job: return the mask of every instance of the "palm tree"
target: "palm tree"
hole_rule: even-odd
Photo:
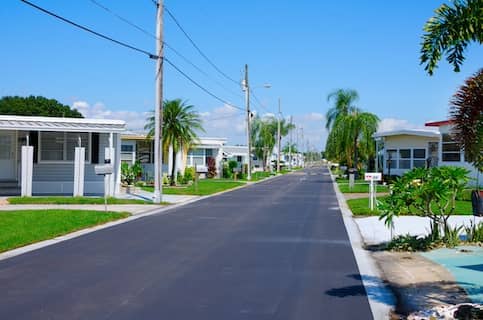
[[[435,10],[435,16],[429,19],[424,27],[425,33],[422,38],[421,56],[420,58],[421,64],[425,64],[425,69],[429,75],[432,75],[443,55],[446,55],[446,59],[453,67],[455,72],[460,72],[460,67],[464,60],[464,51],[470,42],[483,43],[483,0],[455,0],[452,5],[443,4]]]
[[[338,118],[344,115],[347,115],[359,109],[353,105],[359,98],[357,91],[350,89],[338,89],[328,95],[327,100],[329,103],[334,100],[334,106],[327,111],[326,116],[327,121],[326,124],[326,128],[330,129],[332,125],[336,122],[337,118]]]
[[[273,116],[262,118],[258,116],[252,120],[251,133],[251,138],[254,143],[254,151],[256,156],[263,161],[264,170],[267,170],[269,159],[277,142],[278,120]],[[291,129],[295,128],[295,125],[290,123],[285,119],[280,119],[280,138],[284,137],[289,134]]]
[[[483,171],[483,80],[483,68],[466,80],[464,85],[459,89],[453,97],[450,103],[450,119],[454,122],[453,133],[453,137],[459,144],[465,152],[465,156],[480,172]]]
[[[334,100],[334,106],[328,110],[326,115],[327,121],[326,127],[329,131],[326,148],[327,156],[338,161],[346,161],[347,165],[351,167],[357,168],[360,157],[368,161],[374,156],[375,152],[372,138],[372,134],[376,132],[379,120],[377,116],[371,113],[363,112],[353,104],[358,98],[358,93],[354,90],[349,90],[339,89],[328,95],[328,101]]]
[[[198,112],[194,111],[194,106],[185,104],[187,103],[178,98],[174,100],[166,100],[163,104],[163,115],[162,140],[163,149],[168,150],[170,145],[172,148],[172,169],[170,183],[171,185],[175,185],[176,170],[176,156],[177,152],[183,149],[188,149],[198,139],[197,135],[197,131],[204,132],[201,119]],[[148,136],[152,136],[154,133],[154,116],[149,116],[144,129],[148,130]]]

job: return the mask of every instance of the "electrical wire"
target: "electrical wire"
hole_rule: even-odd
[[[177,19],[169,9],[165,6],[164,7],[164,8],[168,14],[182,32],[198,52],[211,66],[223,76],[227,79],[238,85],[240,85],[239,81],[235,80],[222,71],[219,67],[215,65],[199,47],[181,25]]]
[[[210,91],[204,87],[188,75],[179,68],[168,59],[168,58],[164,57],[164,61],[166,62],[177,71],[196,86],[209,95],[219,101],[234,108],[244,111],[246,110],[233,104],[225,100],[214,94]]]
[[[170,50],[179,57],[209,79],[231,94],[238,97],[243,97],[238,93],[236,93],[232,90],[223,85],[223,84],[215,79],[211,78],[209,74],[203,70],[181,53],[172,46],[167,43],[168,42],[163,41],[163,45]],[[112,10],[98,1],[96,0],[88,0],[92,3],[110,14],[114,16],[118,19],[148,36],[156,40],[159,40],[159,38],[151,32],[127,19]]]
[[[22,2],[40,11],[53,17],[69,24],[106,40],[110,41],[119,45],[135,51],[146,55],[152,59],[157,59],[160,57],[147,51],[133,46],[121,41],[117,40],[88,28],[61,16],[55,13],[45,9],[33,3],[26,0],[19,0]]]

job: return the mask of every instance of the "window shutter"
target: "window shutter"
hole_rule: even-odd
[[[96,164],[100,163],[99,162],[99,133],[92,133],[91,140],[91,163]]]
[[[38,156],[39,152],[38,147],[39,147],[38,140],[39,136],[37,131],[30,131],[29,134],[29,144],[34,147],[33,154],[33,163],[38,163]]]

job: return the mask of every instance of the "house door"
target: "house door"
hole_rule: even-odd
[[[15,163],[15,132],[5,131],[0,131],[0,180],[16,180]]]

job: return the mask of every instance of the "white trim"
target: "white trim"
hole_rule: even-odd
[[[125,131],[126,122],[119,120],[96,119],[74,118],[44,117],[16,116],[4,115],[0,115],[0,130],[14,130],[37,131],[77,132],[97,132],[102,133],[117,132],[121,132]]]
[[[427,137],[439,137],[441,136],[440,132],[433,130],[424,130],[410,129],[406,129],[404,130],[395,130],[391,131],[377,132],[373,134],[373,138],[377,138],[389,136],[406,135],[420,136]]]

